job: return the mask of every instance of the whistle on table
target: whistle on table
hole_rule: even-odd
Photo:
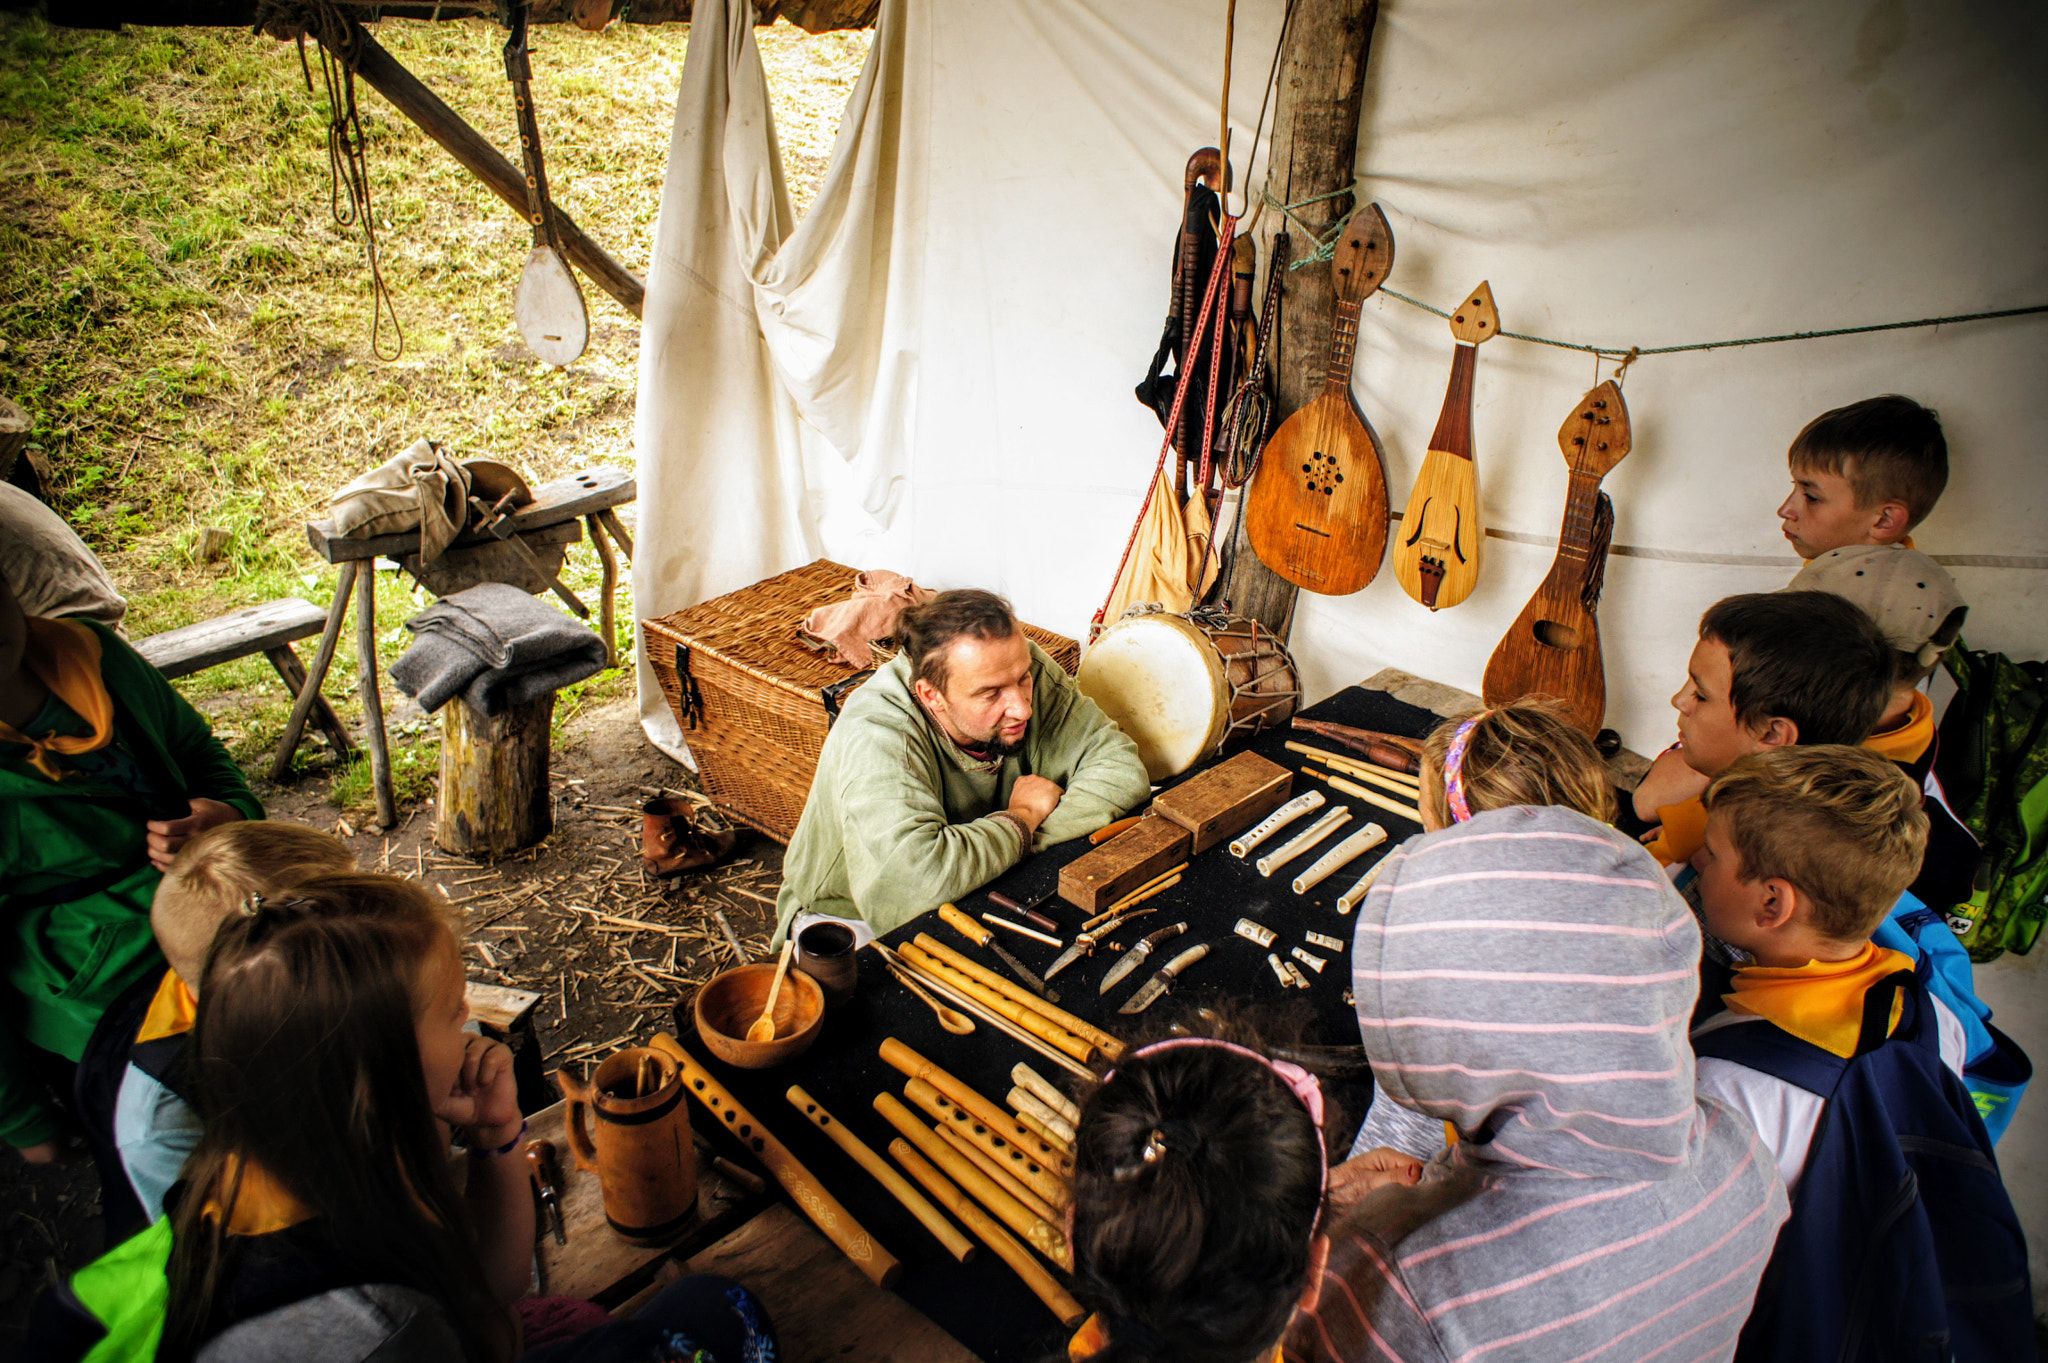
[[[567,1237],[559,1199],[560,1171],[553,1142],[537,1138],[526,1145],[525,1153],[534,1186],[551,1233],[558,1245],[566,1245]]]

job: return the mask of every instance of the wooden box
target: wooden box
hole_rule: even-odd
[[[1189,858],[1192,835],[1176,823],[1157,817],[1145,817],[1128,830],[1065,866],[1060,874],[1058,885],[1060,896],[1092,917],[1149,879]]]
[[[1153,812],[1188,830],[1192,836],[1191,856],[1226,842],[1287,800],[1290,793],[1292,772],[1249,750],[1155,796]]]
[[[642,620],[642,636],[650,667],[684,731],[704,788],[720,809],[786,844],[800,819],[826,734],[845,699],[868,677],[800,643],[797,630],[812,608],[849,599],[857,576],[854,568],[823,559],[664,617]],[[1024,623],[1020,628],[1071,675],[1078,667],[1078,646],[1073,641]],[[894,656],[891,648],[875,649],[877,667]]]

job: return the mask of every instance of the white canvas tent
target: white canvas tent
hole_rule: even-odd
[[[1223,0],[888,0],[825,187],[792,236],[752,35],[709,2],[698,5],[648,294],[638,432],[645,510],[635,596],[642,616],[669,612],[818,557],[1006,592],[1028,619],[1079,637],[1105,592],[1158,451],[1158,424],[1132,397],[1167,303],[1167,259],[1186,154],[1215,139]],[[1830,329],[2048,303],[2048,19],[2036,5],[1915,0],[1592,0],[1510,5],[1474,0],[1385,0],[1373,39],[1359,143],[1360,193],[1384,206],[1399,241],[1391,288],[1440,305],[1487,278],[1508,330],[1626,349]],[[1602,605],[1611,724],[1639,752],[1662,748],[1699,613],[1723,594],[1780,587],[1797,565],[1776,528],[1788,440],[1815,413],[1867,395],[1901,390],[1942,412],[1953,478],[1916,542],[1949,562],[1972,606],[1969,642],[2034,658],[2048,650],[2048,315],[2014,319],[1647,357],[1626,375],[1635,451],[1607,480],[1619,519]],[[1351,598],[1302,597],[1292,642],[1313,698],[1391,665],[1475,691],[1487,657],[1548,566],[1566,489],[1554,432],[1596,371],[1587,355],[1501,338],[1479,355],[1474,427],[1486,523],[1515,537],[1488,540],[1480,588],[1465,604],[1432,616],[1403,595],[1389,569]],[[1391,501],[1402,506],[1442,401],[1451,341],[1441,320],[1382,294],[1365,308],[1353,390],[1386,444]],[[2000,1152],[2032,1233],[2037,1282],[2048,1253],[2048,1098],[2036,1093]],[[1980,988],[2036,1058],[2048,1059],[2042,951],[1979,969]],[[1242,165],[1284,3],[1239,0],[1233,126]],[[681,737],[643,673],[643,716],[664,747]]]

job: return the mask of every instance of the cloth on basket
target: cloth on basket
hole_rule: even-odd
[[[893,638],[899,631],[900,616],[905,609],[928,602],[936,593],[916,585],[909,577],[889,570],[858,572],[851,599],[815,608],[804,621],[803,632],[821,639],[836,649],[835,660],[860,669],[873,663],[869,641]]]
[[[604,642],[595,632],[513,585],[487,582],[446,597],[407,622],[417,639],[389,669],[394,682],[431,713],[459,694],[484,715],[494,715],[595,674],[607,663]]]

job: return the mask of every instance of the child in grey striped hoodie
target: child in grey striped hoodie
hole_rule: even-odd
[[[1285,1341],[1287,1360],[1486,1360],[1659,1360],[1668,1363],[1730,1358],[1788,1204],[1773,1159],[1745,1118],[1697,1091],[1687,1026],[1698,986],[1699,928],[1649,853],[1609,827],[1565,808],[1506,807],[1412,840],[1396,851],[1360,911],[1353,951],[1354,988],[1363,1040],[1379,1083],[1397,1102],[1457,1129],[1458,1143],[1426,1168],[1418,1185],[1376,1187],[1331,1226],[1328,1267],[1313,1306],[1298,1313]]]

